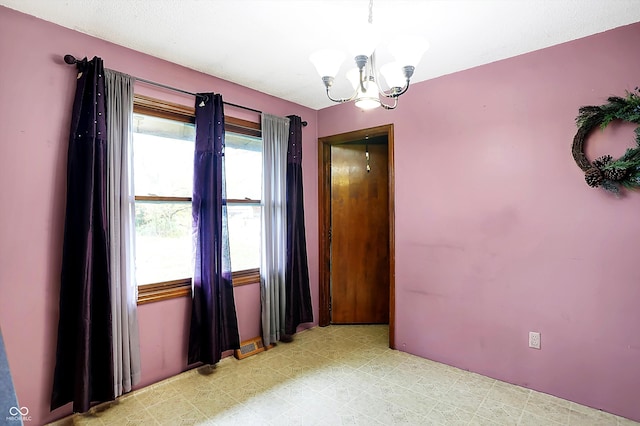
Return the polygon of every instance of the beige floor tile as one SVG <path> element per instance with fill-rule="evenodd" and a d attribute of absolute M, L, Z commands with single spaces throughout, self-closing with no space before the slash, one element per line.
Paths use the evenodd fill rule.
<path fill-rule="evenodd" d="M 454 383 L 455 387 L 462 390 L 466 390 L 472 392 L 488 392 L 493 386 L 496 382 L 496 380 L 478 374 L 467 372 L 463 372 L 457 382 Z"/>
<path fill-rule="evenodd" d="M 291 403 L 296 404 L 302 408 L 313 409 L 317 411 L 326 413 L 338 410 L 349 403 L 346 399 L 337 399 L 321 394 L 315 393 L 317 394 L 308 394 L 302 399 L 290 401 Z"/>
<path fill-rule="evenodd" d="M 479 389 L 467 390 L 461 388 L 454 384 L 442 399 L 451 405 L 464 409 L 465 411 L 474 412 L 478 409 L 485 399 L 489 391 L 487 390 L 477 390 Z"/>
<path fill-rule="evenodd" d="M 160 402 L 165 401 L 176 396 L 180 395 L 180 389 L 172 384 L 164 384 L 161 386 L 155 386 L 151 388 L 143 390 L 142 392 L 136 392 L 135 399 L 141 403 L 144 407 L 149 407 Z"/>
<path fill-rule="evenodd" d="M 617 421 L 617 425 L 620 426 L 627 426 L 638 425 L 639 423 L 629 419 L 623 417 L 615 416 Z"/>
<path fill-rule="evenodd" d="M 363 389 L 351 383 L 339 381 L 325 387 L 320 393 L 321 394 L 337 401 L 349 401 L 353 399 L 361 393 Z"/>
<path fill-rule="evenodd" d="M 342 364 L 353 368 L 358 369 L 362 367 L 368 363 L 371 359 L 371 358 L 359 353 L 357 354 L 352 354 L 351 356 L 344 358 L 341 362 Z"/>
<path fill-rule="evenodd" d="M 174 425 L 196 424 L 196 422 L 205 420 L 206 416 L 198 410 L 185 398 L 181 396 L 176 396 L 155 404 L 147 408 L 147 411 L 161 424 Z"/>
<path fill-rule="evenodd" d="M 269 423 L 252 412 L 246 411 L 239 411 L 227 415 L 223 417 L 218 417 L 214 419 L 209 419 L 204 425 L 227 426 L 237 426 L 260 425 L 268 424 Z M 298 424 L 296 423 L 289 423 L 292 424 Z M 303 423 L 306 425 L 307 423 Z"/>
<path fill-rule="evenodd" d="M 349 384 L 351 382 L 344 380 L 339 380 L 332 376 L 326 373 L 322 368 L 318 370 L 305 375 L 303 383 L 305 387 L 311 392 L 320 392 L 324 391 L 327 387 L 345 384 Z"/>
<path fill-rule="evenodd" d="M 249 412 L 261 419 L 263 423 L 269 422 L 279 416 L 283 413 L 294 407 L 294 404 L 288 401 L 273 395 L 267 395 L 263 394 L 251 399 L 237 408 L 241 410 Z"/>
<path fill-rule="evenodd" d="M 373 342 L 362 346 L 359 348 L 358 353 L 366 357 L 371 360 L 375 359 L 388 353 L 394 351 L 387 347 L 385 343 L 377 342 Z"/>
<path fill-rule="evenodd" d="M 383 396 L 385 398 L 397 405 L 413 412 L 421 416 L 426 417 L 433 409 L 437 405 L 439 401 L 408 390 L 405 390 L 401 392 L 392 392 Z"/>
<path fill-rule="evenodd" d="M 548 396 L 543 397 L 531 394 L 525 406 L 524 411 L 531 414 L 548 419 L 554 422 L 562 424 L 567 424 L 569 420 L 569 416 L 571 411 L 569 408 L 569 404 L 565 404 L 564 401 L 554 397 L 549 398 Z M 557 405 L 556 400 L 561 401 L 562 405 Z"/>
<path fill-rule="evenodd" d="M 357 351 L 353 348 L 345 346 L 346 347 L 334 346 L 328 346 L 330 347 L 318 348 L 318 352 L 314 352 L 317 356 L 322 355 L 326 359 L 332 361 L 337 361 L 341 362 L 350 359 L 350 357 L 358 357 Z"/>
<path fill-rule="evenodd" d="M 386 350 L 370 361 L 373 363 L 378 363 L 385 366 L 386 368 L 393 369 L 399 365 L 403 363 L 403 359 L 398 355 L 400 352 L 386 348 Z"/>
<path fill-rule="evenodd" d="M 398 353 L 404 355 L 400 356 L 396 355 L 399 361 L 396 367 L 397 370 L 413 374 L 418 374 L 422 375 L 438 373 L 444 371 L 444 369 L 439 367 L 438 364 L 429 360 L 423 359 L 402 353 Z"/>
<path fill-rule="evenodd" d="M 101 412 L 97 414 L 104 425 L 110 426 L 123 425 L 121 424 L 129 425 L 149 423 L 154 423 L 154 419 L 146 409 L 147 408 L 136 399 L 130 398 L 113 405 Z"/>
<path fill-rule="evenodd" d="M 434 399 L 441 400 L 445 399 L 448 392 L 451 388 L 452 384 L 440 383 L 422 379 L 414 384 L 413 384 L 411 388 L 413 391 Z"/>
<path fill-rule="evenodd" d="M 487 395 L 487 400 L 503 403 L 512 407 L 522 410 L 528 401 L 530 390 L 517 386 L 501 382 L 496 382 Z"/>
<path fill-rule="evenodd" d="M 437 364 L 429 363 L 424 365 L 426 365 L 430 368 L 425 375 L 425 377 L 429 377 L 434 376 L 440 379 L 447 379 L 451 380 L 456 381 L 463 377 L 467 372 L 447 365 L 441 364 Z"/>
<path fill-rule="evenodd" d="M 302 400 L 298 400 L 294 405 L 279 416 L 271 420 L 271 424 L 300 425 L 315 425 L 318 421 L 320 419 L 333 411 L 318 404 L 312 404 L 308 399 L 309 405 L 304 406 Z"/>
<path fill-rule="evenodd" d="M 278 425 L 368 425 L 510 425 L 537 426 L 578 425 L 629 426 L 638 423 L 542 393 L 530 390 L 388 348 L 388 326 L 331 326 L 311 329 L 297 334 L 293 343 L 278 345 L 272 349 L 240 361 L 233 358 L 226 358 L 212 368 L 207 367 L 186 372 L 132 393 L 114 403 L 103 405 L 86 415 L 74 415 L 57 422 L 55 426 L 88 425 L 94 426 L 173 425 Z"/>
<path fill-rule="evenodd" d="M 517 425 L 523 411 L 523 407 L 514 407 L 504 402 L 493 400 L 486 398 L 476 411 L 476 415 L 499 424 L 505 425 Z"/>
<path fill-rule="evenodd" d="M 552 395 L 532 390 L 531 391 L 529 397 L 529 402 L 538 404 L 551 403 L 564 407 L 570 408 L 572 403 L 570 401 L 562 399 Z"/>
<path fill-rule="evenodd" d="M 393 382 L 363 373 L 364 374 L 359 375 L 355 381 L 357 383 L 360 390 L 367 393 L 380 398 L 384 398 L 388 395 L 393 394 L 400 394 L 404 393 L 406 389 Z"/>
<path fill-rule="evenodd" d="M 350 425 L 373 426 L 384 425 L 380 422 L 378 420 L 350 409 L 347 407 L 342 407 L 334 412 L 330 412 L 316 420 L 314 424 L 319 426 L 336 425 Z"/>
<path fill-rule="evenodd" d="M 240 406 L 241 404 L 228 395 L 216 392 L 203 392 L 187 398 L 192 405 L 193 405 L 208 418 L 213 418 L 227 415 L 228 411 L 232 410 L 236 407 Z"/>
<path fill-rule="evenodd" d="M 523 410 L 520 420 L 518 424 L 520 426 L 551 426 L 566 425 L 566 423 L 557 423 L 550 419 L 533 414 Z"/>
<path fill-rule="evenodd" d="M 263 392 L 255 382 L 246 380 L 248 381 L 241 382 L 244 384 L 235 387 L 231 387 L 225 391 L 228 395 L 239 403 L 243 403 L 252 398 L 263 393 Z"/>
<path fill-rule="evenodd" d="M 469 421 L 468 425 L 473 426 L 502 426 L 502 424 L 500 423 L 495 422 L 478 415 L 474 415 L 470 422 Z"/>
<path fill-rule="evenodd" d="M 383 360 L 380 361 L 376 359 L 368 362 L 358 368 L 359 371 L 375 376 L 379 378 L 383 378 L 391 374 L 394 369 L 391 367 Z"/>
<path fill-rule="evenodd" d="M 569 418 L 568 424 L 574 426 L 615 426 L 618 422 L 616 416 L 605 412 L 578 405 L 572 403 Z M 575 411 L 576 408 L 581 411 Z"/>
<path fill-rule="evenodd" d="M 421 380 L 430 380 L 434 377 L 434 373 L 430 374 L 426 371 L 413 371 L 405 369 L 400 365 L 397 367 L 385 377 L 385 380 L 399 385 L 403 387 L 408 388 L 416 384 Z M 452 384 L 453 382 L 456 380 L 452 380 Z"/>
<path fill-rule="evenodd" d="M 353 400 L 346 404 L 346 406 L 355 410 L 362 414 L 375 419 L 379 422 L 386 425 L 393 425 L 418 424 L 425 417 L 417 413 L 404 407 L 400 406 L 385 398 L 380 398 L 363 392 Z"/>
<path fill-rule="evenodd" d="M 356 373 L 356 369 L 350 366 L 343 365 L 339 363 L 333 363 L 322 368 L 323 373 L 337 380 L 347 380 L 353 378 L 355 373 Z"/>
<path fill-rule="evenodd" d="M 467 411 L 444 402 L 439 402 L 431 411 L 426 418 L 444 425 L 465 425 L 469 423 L 475 414 Z"/>

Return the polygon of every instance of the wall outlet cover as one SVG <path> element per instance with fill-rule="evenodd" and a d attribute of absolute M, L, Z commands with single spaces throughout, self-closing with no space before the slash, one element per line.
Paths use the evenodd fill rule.
<path fill-rule="evenodd" d="M 537 349 L 541 349 L 541 337 L 539 332 L 535 332 L 531 331 L 533 332 L 529 332 L 529 347 L 532 348 Z"/>

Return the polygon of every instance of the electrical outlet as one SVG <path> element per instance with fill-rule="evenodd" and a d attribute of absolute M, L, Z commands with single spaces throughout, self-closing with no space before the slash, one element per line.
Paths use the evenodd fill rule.
<path fill-rule="evenodd" d="M 539 332 L 529 332 L 529 347 L 532 348 L 537 349 L 541 349 L 541 337 Z"/>

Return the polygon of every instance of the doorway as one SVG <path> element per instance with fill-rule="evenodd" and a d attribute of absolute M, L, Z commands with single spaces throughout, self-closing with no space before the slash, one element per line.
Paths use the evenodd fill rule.
<path fill-rule="evenodd" d="M 394 215 L 393 124 L 326 137 L 319 139 L 319 162 L 320 282 L 320 300 L 319 325 L 324 326 L 331 324 L 356 324 L 389 323 L 389 345 L 394 348 Z"/>

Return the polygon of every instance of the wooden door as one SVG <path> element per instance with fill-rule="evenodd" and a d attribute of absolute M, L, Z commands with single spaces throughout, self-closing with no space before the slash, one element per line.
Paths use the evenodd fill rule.
<path fill-rule="evenodd" d="M 331 213 L 330 244 L 331 322 L 336 324 L 359 323 L 389 323 L 389 236 L 388 149 L 386 136 L 368 141 L 335 145 L 331 146 Z"/>

